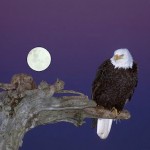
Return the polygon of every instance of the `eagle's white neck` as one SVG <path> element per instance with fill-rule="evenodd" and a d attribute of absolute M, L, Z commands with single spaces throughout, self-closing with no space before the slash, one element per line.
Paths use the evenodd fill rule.
<path fill-rule="evenodd" d="M 115 68 L 122 68 L 127 69 L 132 68 L 133 64 L 133 59 L 130 53 L 127 49 L 119 49 L 115 51 L 114 54 L 115 55 L 122 55 L 123 54 L 124 55 L 122 59 L 116 60 L 115 61 L 114 56 L 110 59 L 111 63 L 113 64 Z"/>

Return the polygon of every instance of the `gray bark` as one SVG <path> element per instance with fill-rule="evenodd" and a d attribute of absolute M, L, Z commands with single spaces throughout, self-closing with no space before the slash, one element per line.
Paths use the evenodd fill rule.
<path fill-rule="evenodd" d="M 39 86 L 35 88 L 35 83 L 34 86 L 29 86 L 28 82 L 24 81 L 28 84 L 28 86 L 23 86 L 19 79 L 19 83 L 17 86 L 13 86 L 17 84 L 0 84 L 0 87 L 9 91 L 4 91 L 0 93 L 0 150 L 18 150 L 22 143 L 23 138 L 26 132 L 35 127 L 40 125 L 54 123 L 63 121 L 72 123 L 77 126 L 83 125 L 85 118 L 101 118 L 124 119 L 129 119 L 130 115 L 128 111 L 122 111 L 116 117 L 116 113 L 106 110 L 102 108 L 96 107 L 96 103 L 92 100 L 89 100 L 87 96 L 81 93 L 72 91 L 63 90 L 64 86 L 64 82 L 60 80 L 56 80 L 55 84 L 51 85 L 45 82 L 41 82 Z M 62 96 L 62 92 L 64 95 L 68 93 L 72 93 L 72 96 Z"/>

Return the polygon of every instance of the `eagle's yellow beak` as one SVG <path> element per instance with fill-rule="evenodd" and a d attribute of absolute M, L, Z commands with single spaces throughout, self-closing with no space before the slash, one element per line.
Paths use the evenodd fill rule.
<path fill-rule="evenodd" d="M 114 59 L 115 61 L 121 59 L 122 59 L 123 56 L 121 55 L 116 55 L 118 54 L 114 55 Z"/>

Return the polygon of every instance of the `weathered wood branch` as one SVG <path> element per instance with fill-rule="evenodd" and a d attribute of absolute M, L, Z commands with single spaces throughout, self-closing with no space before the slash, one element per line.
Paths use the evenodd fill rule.
<path fill-rule="evenodd" d="M 12 78 L 11 84 L 0 84 L 0 87 L 8 91 L 1 92 L 0 95 L 0 150 L 18 150 L 20 145 L 22 145 L 22 141 L 23 137 L 28 130 L 37 126 L 45 124 L 54 123 L 62 121 L 73 123 L 74 125 L 79 126 L 83 124 L 85 118 L 101 118 L 124 119 L 129 119 L 130 115 L 128 111 L 123 111 L 118 115 L 110 111 L 106 110 L 102 108 L 96 107 L 96 103 L 92 100 L 89 100 L 87 96 L 81 93 L 67 90 L 63 90 L 64 86 L 64 82 L 58 79 L 52 86 L 45 82 L 43 80 L 37 88 L 31 76 L 23 74 L 17 75 Z M 60 93 L 69 93 L 74 95 L 68 96 L 59 96 Z M 57 92 L 57 96 L 53 95 Z"/>

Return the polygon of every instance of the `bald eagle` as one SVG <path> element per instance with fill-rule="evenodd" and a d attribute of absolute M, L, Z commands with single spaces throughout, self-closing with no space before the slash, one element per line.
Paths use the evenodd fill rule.
<path fill-rule="evenodd" d="M 96 102 L 98 106 L 102 106 L 106 109 L 111 110 L 115 108 L 118 112 L 122 110 L 126 102 L 130 100 L 134 92 L 134 90 L 137 85 L 138 80 L 137 73 L 137 64 L 134 62 L 132 57 L 128 49 L 119 49 L 114 52 L 114 54 L 112 58 L 105 61 L 100 65 L 96 74 L 96 77 L 92 85 L 92 99 Z M 99 118 L 97 121 L 97 132 L 98 136 L 102 139 L 106 139 L 108 137 L 112 124 L 113 119 L 103 119 Z"/>

